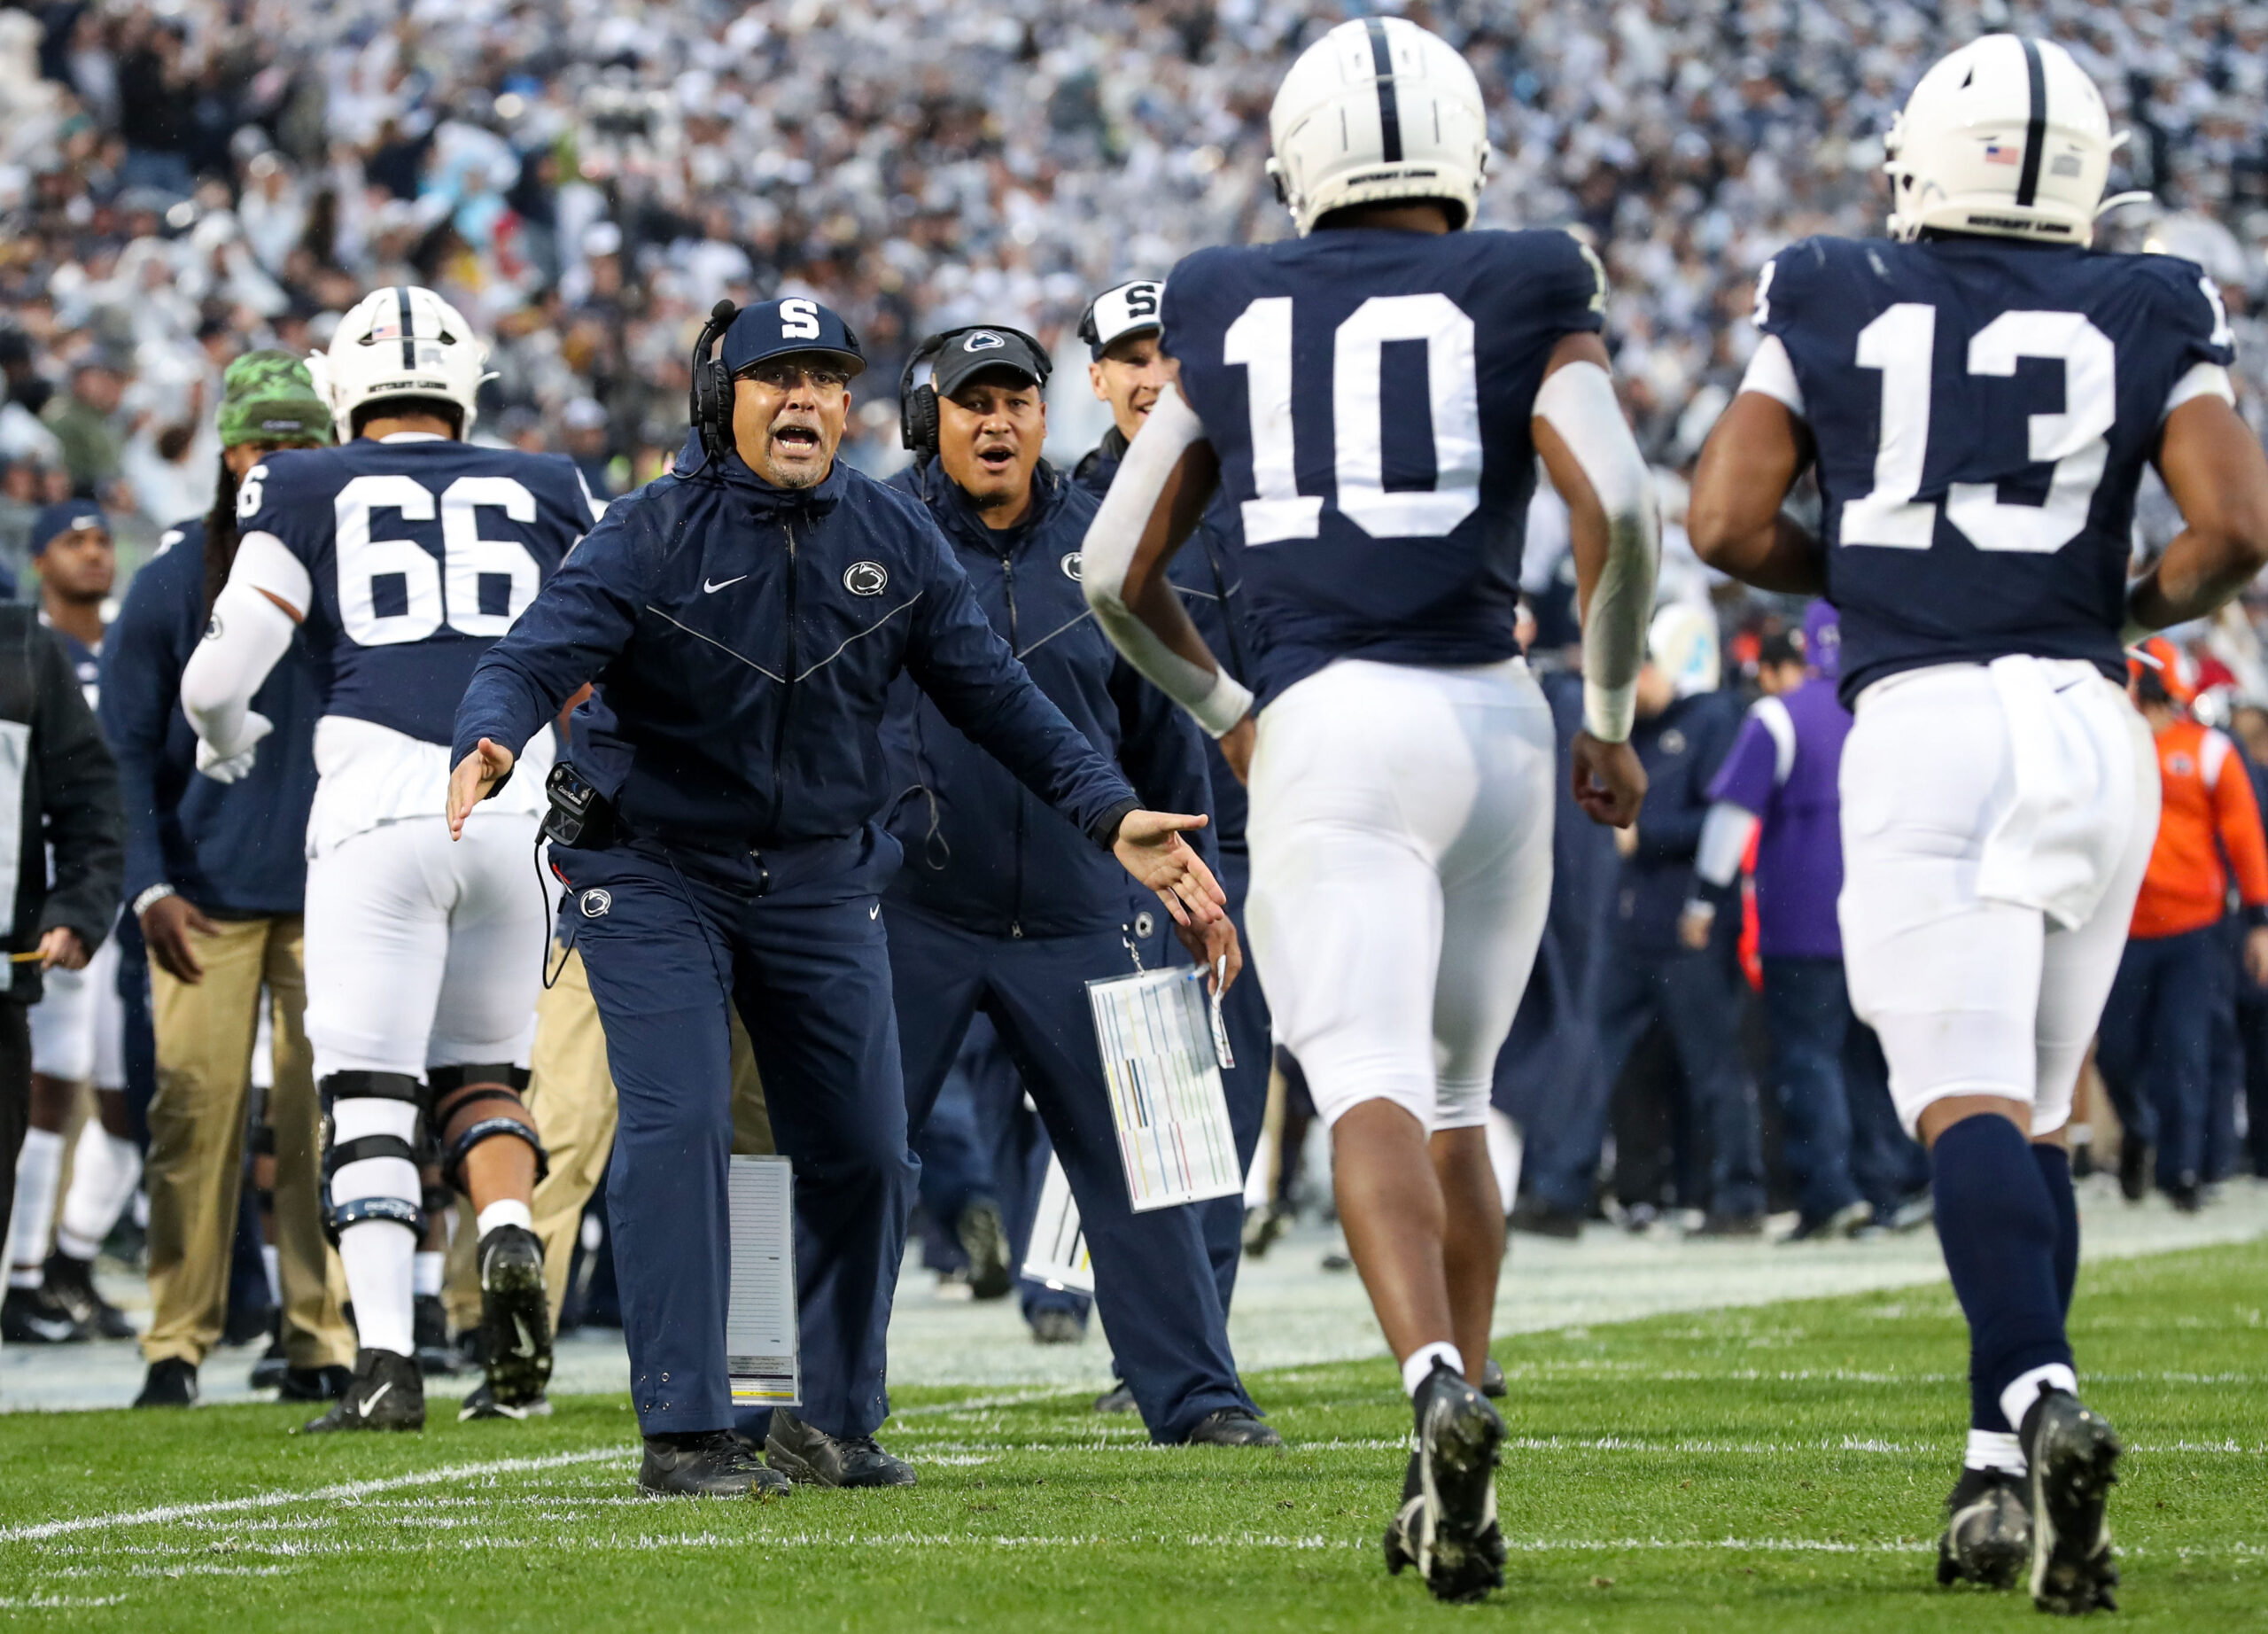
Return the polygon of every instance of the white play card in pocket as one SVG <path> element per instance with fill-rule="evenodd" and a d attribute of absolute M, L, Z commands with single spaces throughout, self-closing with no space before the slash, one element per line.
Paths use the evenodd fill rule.
<path fill-rule="evenodd" d="M 732 1400 L 742 1406 L 793 1406 L 800 1404 L 791 1166 L 786 1156 L 735 1155 L 730 1157 L 727 1179 L 730 1239 L 730 1276 L 725 1342 Z"/>
<path fill-rule="evenodd" d="M 1139 1212 L 1242 1193 L 1245 1185 L 1228 1117 L 1205 971 L 1181 967 L 1086 983 L 1132 1209 Z"/>
<path fill-rule="evenodd" d="M 1092 1296 L 1094 1277 L 1077 1209 L 1060 1160 L 1051 1153 L 1021 1274 L 1049 1285 Z"/>

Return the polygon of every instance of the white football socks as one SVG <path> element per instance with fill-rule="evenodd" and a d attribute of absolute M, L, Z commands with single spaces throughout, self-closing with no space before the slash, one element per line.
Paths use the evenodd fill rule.
<path fill-rule="evenodd" d="M 339 1233 L 338 1249 L 354 1309 L 359 1344 L 367 1349 L 387 1350 L 406 1357 L 415 1354 L 411 1268 L 417 1238 L 409 1226 L 392 1220 L 371 1219 L 351 1225 Z"/>
<path fill-rule="evenodd" d="M 129 1202 L 143 1173 L 143 1160 L 139 1147 L 130 1138 L 110 1134 L 91 1118 L 83 1128 L 75 1147 L 71 1185 L 66 1194 L 56 1235 L 57 1245 L 65 1255 L 83 1261 L 92 1260 Z"/>
<path fill-rule="evenodd" d="M 515 1200 L 499 1200 L 479 1210 L 476 1223 L 478 1238 L 485 1239 L 490 1232 L 501 1226 L 509 1225 L 532 1231 L 532 1214 L 529 1204 Z"/>
<path fill-rule="evenodd" d="M 1402 1373 L 1406 1393 L 1414 1397 L 1421 1385 L 1431 1373 L 1437 1360 L 1446 1362 L 1451 1370 L 1462 1377 L 1464 1370 L 1460 1352 L 1453 1343 L 1436 1342 L 1421 1346 L 1402 1363 Z"/>
<path fill-rule="evenodd" d="M 2008 1423 L 2020 1431 L 2025 1413 L 2029 1411 L 2038 1395 L 2048 1389 L 2060 1389 L 2077 1396 L 2077 1382 L 2074 1370 L 2065 1364 L 2047 1364 L 2022 1373 L 2000 1393 L 2000 1405 Z"/>
<path fill-rule="evenodd" d="M 35 1128 L 27 1130 L 16 1169 L 16 1188 L 9 1233 L 9 1285 L 12 1288 L 39 1288 L 43 1280 L 41 1269 L 48 1253 L 65 1149 L 64 1137 L 58 1132 Z"/>
<path fill-rule="evenodd" d="M 419 1298 L 437 1296 L 442 1292 L 446 1272 L 446 1255 L 439 1251 L 420 1249 L 415 1254 L 413 1264 L 413 1293 Z"/>
<path fill-rule="evenodd" d="M 2016 1433 L 1981 1430 L 1971 1428 L 1968 1435 L 1968 1445 L 1964 1463 L 1967 1468 L 1980 1470 L 1999 1470 L 2018 1477 L 2026 1474 L 2028 1467 Z"/>

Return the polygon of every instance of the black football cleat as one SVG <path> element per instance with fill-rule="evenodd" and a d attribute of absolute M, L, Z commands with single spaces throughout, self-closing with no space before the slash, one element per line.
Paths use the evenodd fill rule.
<path fill-rule="evenodd" d="M 1010 1241 L 998 1206 L 990 1198 L 978 1198 L 964 1207 L 955 1225 L 955 1237 L 968 1258 L 967 1278 L 974 1297 L 980 1302 L 1004 1298 L 1016 1285 Z"/>
<path fill-rule="evenodd" d="M 344 1366 L 332 1365 L 312 1367 L 284 1366 L 276 1381 L 277 1399 L 282 1402 L 318 1403 L 342 1399 L 352 1386 L 352 1371 Z"/>
<path fill-rule="evenodd" d="M 1502 1366 L 1492 1357 L 1485 1361 L 1482 1377 L 1479 1387 L 1483 1396 L 1492 1399 L 1503 1399 L 1507 1394 L 1507 1382 Z"/>
<path fill-rule="evenodd" d="M 446 1304 L 439 1295 L 421 1295 L 415 1296 L 413 1305 L 413 1351 L 423 1377 L 451 1376 L 463 1371 L 458 1353 L 451 1345 Z"/>
<path fill-rule="evenodd" d="M 10 1287 L 0 1302 L 0 1339 L 11 1344 L 63 1344 L 86 1342 L 92 1336 L 90 1330 L 61 1303 L 53 1298 L 45 1288 Z"/>
<path fill-rule="evenodd" d="M 1215 1412 L 1200 1420 L 1187 1435 L 1184 1444 L 1231 1447 L 1281 1448 L 1284 1443 L 1278 1433 L 1252 1412 L 1241 1407 L 1229 1407 Z"/>
<path fill-rule="evenodd" d="M 542 1397 L 552 1371 L 553 1353 L 541 1241 L 532 1232 L 512 1224 L 496 1226 L 480 1241 L 478 1256 L 483 1296 L 481 1330 L 487 1383 L 495 1402 L 504 1406 L 525 1406 Z"/>
<path fill-rule="evenodd" d="M 2021 1580 L 2031 1557 L 2031 1529 L 2026 1477 L 2004 1471 L 1965 1467 L 1946 1504 L 1948 1521 L 1940 1541 L 1937 1576 L 1941 1587 L 1966 1582 L 1998 1590 L 2011 1589 Z"/>
<path fill-rule="evenodd" d="M 638 1478 L 639 1490 L 650 1496 L 751 1498 L 763 1501 L 793 1490 L 788 1477 L 767 1467 L 745 1441 L 728 1429 L 680 1436 L 649 1436 L 644 1438 L 642 1463 Z"/>
<path fill-rule="evenodd" d="M 186 1408 L 195 1404 L 198 1393 L 198 1366 L 184 1358 L 166 1358 L 149 1364 L 143 1389 L 132 1404 L 136 1408 Z"/>
<path fill-rule="evenodd" d="M 1405 1480 L 1404 1500 L 1385 1537 L 1385 1553 L 1390 1572 L 1415 1565 L 1437 1599 L 1451 1602 L 1475 1601 L 1502 1585 L 1505 1551 L 1497 1522 L 1494 1476 L 1507 1429 L 1493 1405 L 1461 1375 L 1439 1362 L 1420 1388 L 1416 1403 L 1419 1444 Z"/>
<path fill-rule="evenodd" d="M 1094 1399 L 1092 1408 L 1097 1413 L 1111 1414 L 1135 1412 L 1138 1410 L 1138 1404 L 1130 1386 L 1122 1381 L 1114 1385 L 1113 1389 Z"/>
<path fill-rule="evenodd" d="M 2140 1203 L 2148 1194 L 2155 1156 L 2155 1148 L 2131 1132 L 2122 1139 L 2117 1179 L 2122 1195 L 2129 1202 Z"/>
<path fill-rule="evenodd" d="M 837 1439 L 802 1421 L 786 1409 L 773 1409 L 766 1441 L 765 1456 L 771 1467 L 797 1483 L 835 1488 L 872 1488 L 912 1486 L 917 1482 L 914 1467 L 882 1449 L 871 1436 Z"/>
<path fill-rule="evenodd" d="M 50 1301 L 66 1311 L 96 1336 L 105 1339 L 132 1339 L 137 1333 L 126 1313 L 109 1303 L 94 1286 L 92 1263 L 58 1251 L 51 1253 L 43 1268 L 44 1288 Z"/>
<path fill-rule="evenodd" d="M 1047 1306 L 1033 1311 L 1029 1319 L 1029 1326 L 1035 1342 L 1043 1345 L 1075 1344 L 1084 1342 L 1087 1333 L 1086 1326 L 1076 1311 L 1059 1306 Z"/>
<path fill-rule="evenodd" d="M 2042 1390 L 2024 1416 L 2018 1437 L 2029 1464 L 2028 1490 L 2031 1523 L 2030 1590 L 2037 1608 L 2068 1615 L 2117 1608 L 2113 1592 L 2119 1580 L 2105 1513 L 2108 1489 L 2117 1481 L 2115 1466 L 2124 1448 L 2108 1421 L 2065 1390 Z"/>
<path fill-rule="evenodd" d="M 359 1351 L 347 1389 L 328 1412 L 302 1426 L 307 1433 L 423 1429 L 426 1421 L 423 1376 L 414 1358 L 392 1351 L 365 1348 Z"/>
<path fill-rule="evenodd" d="M 485 1380 L 465 1397 L 457 1414 L 460 1422 L 501 1419 L 524 1421 L 531 1418 L 549 1416 L 554 1410 L 546 1395 L 539 1394 L 532 1400 L 508 1404 L 499 1400 L 489 1384 Z"/>

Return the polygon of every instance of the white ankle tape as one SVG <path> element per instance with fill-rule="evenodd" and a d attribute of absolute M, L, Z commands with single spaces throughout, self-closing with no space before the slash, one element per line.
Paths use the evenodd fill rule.
<path fill-rule="evenodd" d="M 2028 1371 L 2011 1382 L 2000 1394 L 2000 1407 L 2009 1424 L 2020 1431 L 2023 1417 L 2039 1393 L 2050 1389 L 2060 1389 L 2077 1395 L 2077 1380 L 2072 1367 L 2062 1364 L 2048 1364 Z"/>
<path fill-rule="evenodd" d="M 1453 1343 L 1437 1342 L 1421 1346 L 1402 1363 L 1402 1372 L 1405 1392 L 1414 1397 L 1420 1386 L 1431 1373 L 1437 1360 L 1446 1362 L 1452 1371 L 1462 1376 L 1464 1371 L 1460 1352 Z"/>
<path fill-rule="evenodd" d="M 477 1235 L 484 1238 L 493 1230 L 507 1224 L 532 1231 L 532 1212 L 527 1203 L 509 1199 L 493 1202 L 479 1211 L 477 1220 Z"/>
<path fill-rule="evenodd" d="M 2022 1451 L 2017 1436 L 2011 1432 L 1997 1432 L 1970 1428 L 1964 1463 L 1969 1469 L 1996 1470 L 2020 1476 L 2027 1472 L 2027 1462 Z"/>

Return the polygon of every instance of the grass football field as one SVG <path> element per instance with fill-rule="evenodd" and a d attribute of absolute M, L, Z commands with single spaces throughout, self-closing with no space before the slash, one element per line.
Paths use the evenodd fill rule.
<path fill-rule="evenodd" d="M 1082 1395 L 907 1390 L 882 1437 L 920 1466 L 913 1492 L 798 1492 L 769 1504 L 642 1500 L 633 1490 L 635 1428 L 625 1397 L 565 1397 L 548 1423 L 438 1424 L 421 1436 L 288 1437 L 301 1412 L 276 1406 L 210 1407 L 175 1416 L 119 1412 L 0 1417 L 0 1624 L 51 1629 L 417 1631 L 1127 1628 L 1301 1633 L 1443 1624 L 1562 1630 L 1915 1630 L 2041 1627 L 2027 1599 L 1935 1587 L 1932 1547 L 1965 1425 L 1962 1327 L 1943 1285 L 1500 1340 L 1513 1438 L 1498 1488 L 1511 1555 L 1506 1589 L 1480 1607 L 1437 1607 L 1411 1576 L 1385 1576 L 1378 1540 L 1397 1489 L 1408 1412 L 1385 1361 L 1301 1367 L 1250 1381 L 1291 1444 L 1282 1454 L 1151 1449 L 1123 1419 L 1098 1420 Z M 2268 1629 L 2268 1241 L 2088 1265 L 2072 1321 L 2085 1381 L 2130 1447 L 2113 1513 L 2125 1578 L 2117 1629 Z"/>

